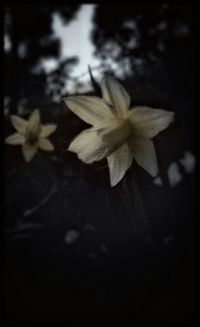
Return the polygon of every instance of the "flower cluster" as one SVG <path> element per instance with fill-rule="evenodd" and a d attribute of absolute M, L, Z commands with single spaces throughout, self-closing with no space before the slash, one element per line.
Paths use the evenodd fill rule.
<path fill-rule="evenodd" d="M 71 96 L 63 99 L 68 108 L 80 118 L 91 126 L 82 132 L 72 140 L 68 150 L 77 154 L 78 158 L 88 164 L 107 158 L 110 176 L 111 187 L 118 184 L 132 164 L 133 159 L 153 177 L 158 176 L 158 167 L 155 149 L 152 139 L 160 132 L 168 127 L 174 117 L 174 113 L 161 109 L 155 109 L 145 106 L 137 106 L 130 108 L 130 97 L 126 91 L 118 81 L 111 76 L 103 77 L 101 85 L 102 94 L 102 98 L 94 96 Z M 47 138 L 58 127 L 54 124 L 41 125 L 40 120 L 39 110 L 35 110 L 27 121 L 15 115 L 11 115 L 11 121 L 18 132 L 6 138 L 6 143 L 15 145 L 21 144 L 25 160 L 30 161 L 39 149 L 50 151 L 55 148 Z"/>

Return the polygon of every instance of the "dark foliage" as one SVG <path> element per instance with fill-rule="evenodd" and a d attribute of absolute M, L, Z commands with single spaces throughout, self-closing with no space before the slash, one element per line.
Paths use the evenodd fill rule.
<path fill-rule="evenodd" d="M 158 4 L 151 4 L 147 5 L 136 3 L 130 5 L 114 5 L 103 6 L 99 5 L 96 10 L 94 18 L 94 22 L 95 26 L 91 36 L 96 48 L 96 55 L 105 60 L 112 58 L 119 65 L 127 65 L 129 68 L 129 73 L 140 74 L 142 73 L 146 75 L 146 70 L 150 68 L 154 63 L 167 59 L 167 55 L 172 45 L 180 39 L 187 41 L 191 36 L 190 32 L 193 26 L 193 6 Z"/>
<path fill-rule="evenodd" d="M 52 97 L 52 95 L 61 94 L 64 85 L 63 81 L 67 80 L 69 69 L 77 62 L 77 58 L 68 58 L 63 62 L 59 60 L 60 50 L 60 40 L 52 36 L 52 18 L 55 13 L 60 14 L 65 23 L 69 23 L 76 13 L 79 7 L 78 5 L 64 6 L 49 6 L 27 5 L 21 5 L 18 4 L 5 7 L 5 17 L 4 21 L 5 29 L 5 35 L 9 40 L 11 47 L 5 54 L 5 76 L 4 95 L 9 98 L 9 108 L 11 113 L 16 113 L 18 105 L 20 100 L 25 100 L 26 105 L 33 107 L 41 101 Z M 57 59 L 59 64 L 57 69 L 53 72 L 49 74 L 42 69 L 38 71 L 34 68 L 39 65 L 41 61 L 49 58 Z"/>

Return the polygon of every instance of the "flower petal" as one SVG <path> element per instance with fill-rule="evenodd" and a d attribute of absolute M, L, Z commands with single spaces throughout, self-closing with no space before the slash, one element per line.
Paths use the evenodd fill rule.
<path fill-rule="evenodd" d="M 39 148 L 46 151 L 52 151 L 54 150 L 54 146 L 48 139 L 44 138 L 40 138 L 39 141 Z"/>
<path fill-rule="evenodd" d="M 20 117 L 15 115 L 11 115 L 11 121 L 13 125 L 18 132 L 22 134 L 25 134 L 26 127 L 27 125 L 27 121 L 24 119 Z"/>
<path fill-rule="evenodd" d="M 110 76 L 107 76 L 102 79 L 101 86 L 103 98 L 105 102 L 112 105 L 113 112 L 118 116 L 122 117 L 126 117 L 127 115 L 127 111 L 130 105 L 130 97 L 129 95 L 120 83 L 114 78 Z"/>
<path fill-rule="evenodd" d="M 133 155 L 130 149 L 127 144 L 124 144 L 117 150 L 107 157 L 109 170 L 110 175 L 110 179 L 111 185 L 112 187 L 116 185 L 124 176 L 126 172 L 130 167 L 132 163 L 133 159 Z"/>
<path fill-rule="evenodd" d="M 46 125 L 41 125 L 40 137 L 47 137 L 53 133 L 57 128 L 57 125 L 55 124 L 44 124 Z"/>
<path fill-rule="evenodd" d="M 137 107 L 130 112 L 130 116 L 129 117 L 134 133 L 147 138 L 152 138 L 158 134 L 161 131 L 167 128 L 171 122 L 172 122 L 174 117 L 174 113 L 161 109 L 154 109 L 149 107 L 143 106 L 139 106 L 141 107 Z"/>
<path fill-rule="evenodd" d="M 94 96 L 70 96 L 72 97 L 64 98 L 64 101 L 70 110 L 87 123 L 91 125 L 97 126 L 98 124 L 106 121 L 113 118 L 113 115 L 110 109 L 102 99 Z"/>
<path fill-rule="evenodd" d="M 133 155 L 138 164 L 144 169 L 152 176 L 155 177 L 158 173 L 158 167 L 156 154 L 153 142 L 152 141 L 142 137 L 137 136 L 133 136 L 129 139 L 128 144 L 133 153 Z"/>
<path fill-rule="evenodd" d="M 102 149 L 97 152 L 96 149 L 100 148 L 101 143 L 101 139 L 97 135 L 96 131 L 94 128 L 90 128 L 85 130 L 78 135 L 74 139 L 71 143 L 68 149 L 70 151 L 76 153 L 81 160 L 87 163 L 91 163 L 96 160 L 92 160 L 93 154 L 96 150 L 95 157 L 98 161 L 99 160 L 103 157 L 104 153 Z"/>
<path fill-rule="evenodd" d="M 34 132 L 38 132 L 36 131 L 39 130 L 40 126 L 40 113 L 38 109 L 35 109 L 31 114 L 28 120 L 28 129 Z"/>
<path fill-rule="evenodd" d="M 33 145 L 31 145 L 27 143 L 26 143 L 22 145 L 22 149 L 25 160 L 27 162 L 31 161 L 33 157 L 34 157 L 36 153 L 38 148 L 38 144 L 36 143 Z"/>
<path fill-rule="evenodd" d="M 18 133 L 15 133 L 9 136 L 5 139 L 5 143 L 12 145 L 19 145 L 24 144 L 25 140 L 25 137 L 22 135 Z"/>
<path fill-rule="evenodd" d="M 70 145 L 68 150 L 77 153 L 78 157 L 83 161 L 87 163 L 91 163 L 95 161 L 98 161 L 108 156 L 113 152 L 117 150 L 126 140 L 130 132 L 130 128 L 126 128 L 126 122 L 119 120 L 114 120 L 112 124 L 103 128 L 91 128 L 86 130 L 81 133 L 74 139 Z"/>

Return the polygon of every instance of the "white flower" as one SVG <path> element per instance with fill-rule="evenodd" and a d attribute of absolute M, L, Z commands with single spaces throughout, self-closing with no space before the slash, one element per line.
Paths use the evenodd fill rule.
<path fill-rule="evenodd" d="M 93 96 L 72 96 L 63 99 L 69 109 L 92 127 L 83 131 L 71 143 L 68 150 L 76 153 L 81 160 L 87 164 L 107 158 L 110 175 L 111 186 L 115 186 L 123 177 L 132 164 L 133 158 L 153 177 L 157 176 L 158 168 L 156 154 L 153 143 L 151 139 L 167 127 L 173 121 L 174 113 L 160 109 L 155 109 L 145 106 L 141 106 L 130 108 L 130 97 L 126 91 L 119 82 L 112 77 L 108 76 L 102 80 L 101 87 L 103 99 Z"/>
<path fill-rule="evenodd" d="M 11 121 L 17 132 L 7 137 L 4 141 L 8 144 L 15 145 L 22 145 L 22 149 L 24 157 L 27 162 L 33 158 L 39 148 L 46 151 L 50 151 L 54 150 L 54 145 L 46 138 L 56 130 L 57 125 L 53 124 L 48 124 L 42 125 L 40 121 L 40 113 L 38 109 L 35 109 L 31 114 L 28 120 L 26 120 L 20 117 L 15 115 L 11 115 Z"/>

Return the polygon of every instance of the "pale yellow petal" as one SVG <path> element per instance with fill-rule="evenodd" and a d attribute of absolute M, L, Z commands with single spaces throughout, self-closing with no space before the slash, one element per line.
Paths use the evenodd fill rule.
<path fill-rule="evenodd" d="M 26 143 L 22 145 L 22 149 L 25 160 L 27 162 L 31 161 L 32 159 L 35 155 L 38 149 L 38 144 L 36 143 L 32 145 L 27 143 Z"/>
<path fill-rule="evenodd" d="M 87 129 L 82 132 L 77 136 L 74 139 L 71 143 L 68 149 L 70 151 L 76 153 L 81 160 L 87 163 L 91 163 L 96 160 L 101 160 L 104 156 L 104 151 L 106 157 L 106 150 L 102 149 L 101 150 L 102 143 L 100 138 L 97 134 L 94 128 L 89 128 L 91 129 Z M 93 161 L 94 154 L 95 152 L 95 157 Z"/>
<path fill-rule="evenodd" d="M 125 122 L 115 122 L 109 126 L 104 127 L 99 129 L 93 128 L 88 129 L 79 134 L 72 142 L 69 147 L 69 151 L 77 153 L 78 157 L 83 161 L 87 163 L 91 163 L 95 161 L 98 161 L 108 156 L 115 151 L 124 143 L 127 138 L 129 134 L 130 130 L 124 126 Z"/>
<path fill-rule="evenodd" d="M 40 138 L 39 141 L 39 148 L 46 151 L 52 151 L 54 150 L 54 146 L 48 139 L 44 138 Z"/>
<path fill-rule="evenodd" d="M 133 159 L 133 155 L 130 149 L 127 144 L 124 144 L 117 150 L 107 157 L 111 184 L 112 187 L 119 183 L 124 176 L 126 172 L 130 167 L 132 163 Z"/>
<path fill-rule="evenodd" d="M 130 97 L 129 95 L 120 83 L 114 78 L 110 76 L 107 76 L 102 79 L 101 86 L 103 98 L 105 102 L 112 105 L 112 109 L 115 114 L 120 117 L 126 117 L 127 115 L 127 110 L 129 109 L 130 103 Z"/>
<path fill-rule="evenodd" d="M 28 120 L 28 129 L 31 131 L 35 132 L 39 131 L 40 125 L 40 113 L 38 109 L 35 109 L 31 114 Z"/>
<path fill-rule="evenodd" d="M 55 124 L 44 124 L 46 125 L 41 125 L 40 137 L 47 137 L 53 133 L 57 128 L 57 125 Z"/>
<path fill-rule="evenodd" d="M 129 139 L 128 144 L 129 146 L 132 151 L 134 157 L 138 164 L 144 169 L 152 176 L 155 177 L 158 173 L 158 167 L 156 154 L 153 142 L 151 140 L 141 137 L 137 136 L 133 136 Z"/>
<path fill-rule="evenodd" d="M 20 145 L 24 143 L 25 141 L 25 137 L 22 135 L 18 133 L 15 133 L 9 136 L 5 139 L 5 143 L 12 145 Z"/>
<path fill-rule="evenodd" d="M 152 138 L 158 134 L 160 132 L 168 127 L 171 122 L 172 122 L 174 117 L 174 113 L 172 112 L 161 109 L 155 109 L 148 107 L 144 106 L 140 106 L 130 111 L 130 114 L 129 118 L 132 126 L 132 129 L 134 133 L 147 138 Z"/>
<path fill-rule="evenodd" d="M 113 115 L 110 109 L 102 99 L 95 96 L 70 96 L 72 97 L 64 98 L 65 105 L 66 104 L 70 110 L 80 118 L 87 123 L 91 125 L 96 126 L 100 123 L 105 122 L 108 120 L 113 118 Z"/>
<path fill-rule="evenodd" d="M 20 117 L 15 115 L 11 115 L 11 121 L 16 130 L 21 134 L 25 134 L 27 123 L 28 122 L 24 119 Z"/>

